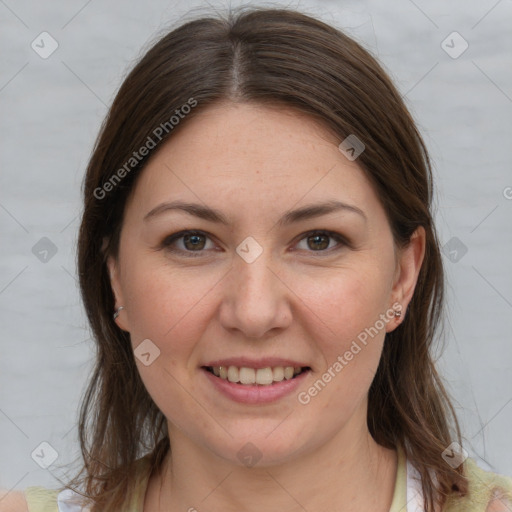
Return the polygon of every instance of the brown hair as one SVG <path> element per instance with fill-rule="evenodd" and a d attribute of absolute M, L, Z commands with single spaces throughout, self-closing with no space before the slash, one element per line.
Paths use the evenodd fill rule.
<path fill-rule="evenodd" d="M 431 211 L 433 188 L 431 166 L 425 145 L 403 100 L 380 65 L 362 46 L 340 31 L 313 18 L 292 10 L 247 8 L 221 16 L 190 20 L 158 40 L 133 68 L 124 81 L 101 128 L 84 180 L 84 208 L 78 243 L 78 262 L 81 293 L 97 347 L 96 364 L 80 409 L 79 437 L 84 465 L 73 482 L 94 500 L 93 512 L 120 510 L 133 485 L 133 464 L 140 456 L 152 452 L 153 467 L 158 467 L 170 449 L 165 417 L 153 402 L 139 377 L 128 334 L 119 329 L 112 318 L 114 303 L 106 262 L 107 255 L 117 255 L 119 237 L 126 200 L 143 168 L 158 146 L 200 111 L 220 101 L 249 102 L 265 105 L 285 106 L 316 119 L 341 141 L 352 133 L 366 145 L 357 161 L 373 184 L 384 206 L 397 247 L 405 246 L 418 226 L 426 230 L 426 252 L 414 294 L 401 325 L 386 336 L 382 357 L 369 391 L 368 428 L 378 444 L 390 448 L 402 447 L 421 475 L 426 512 L 432 512 L 435 503 L 443 503 L 450 491 L 468 492 L 462 466 L 453 470 L 440 455 L 454 439 L 462 444 L 457 418 L 433 361 L 432 349 L 442 318 L 444 291 L 444 271 Z M 167 127 L 160 130 L 157 147 L 134 157 L 134 152 L 154 141 L 156 128 Z M 177 123 L 168 121 L 185 105 L 195 103 Z"/>

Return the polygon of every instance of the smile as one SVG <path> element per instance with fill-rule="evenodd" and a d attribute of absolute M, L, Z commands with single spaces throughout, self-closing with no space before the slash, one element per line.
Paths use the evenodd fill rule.
<path fill-rule="evenodd" d="M 206 378 L 210 385 L 205 393 L 214 393 L 212 400 L 216 401 L 218 394 L 232 401 L 249 405 L 264 405 L 277 401 L 295 393 L 313 371 L 309 366 L 290 365 L 291 361 L 286 364 L 278 365 L 278 361 L 258 362 L 249 367 L 250 361 L 243 362 L 239 361 L 240 366 L 232 364 L 236 361 L 229 361 L 230 365 L 219 361 L 206 366 L 201 367 L 202 373 Z"/>
<path fill-rule="evenodd" d="M 205 369 L 217 377 L 232 383 L 239 383 L 243 385 L 252 385 L 269 386 L 276 383 L 292 379 L 309 369 L 309 367 L 280 366 L 260 368 L 240 367 L 231 365 L 229 366 L 213 366 L 205 367 Z"/>

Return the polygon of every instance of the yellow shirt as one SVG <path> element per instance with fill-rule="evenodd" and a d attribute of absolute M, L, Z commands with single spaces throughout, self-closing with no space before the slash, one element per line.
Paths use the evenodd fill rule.
<path fill-rule="evenodd" d="M 463 498 L 452 495 L 444 508 L 443 512 L 488 512 L 489 503 L 493 499 L 500 499 L 505 506 L 501 509 L 496 507 L 495 510 L 512 510 L 512 478 L 486 471 L 480 468 L 472 459 L 468 458 L 464 463 L 466 468 L 469 484 L 469 494 Z M 390 512 L 423 512 L 421 494 L 414 499 L 414 494 L 421 491 L 421 484 L 414 485 L 412 479 L 412 466 L 408 462 L 402 449 L 400 447 L 397 451 L 398 457 L 397 475 Z M 25 492 L 29 512 L 86 512 L 87 509 L 81 509 L 72 506 L 71 501 L 61 494 L 58 503 L 59 491 L 46 489 L 41 487 L 28 487 Z M 122 512 L 143 512 L 143 506 L 150 473 L 149 459 L 148 456 L 138 459 L 137 466 L 136 488 L 131 502 L 124 507 Z M 65 493 L 71 494 L 69 490 Z"/>

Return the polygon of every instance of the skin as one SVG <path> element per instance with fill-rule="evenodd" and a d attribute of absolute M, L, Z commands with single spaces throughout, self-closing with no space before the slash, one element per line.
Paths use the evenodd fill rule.
<path fill-rule="evenodd" d="M 398 301 L 404 312 L 412 296 L 424 254 L 425 234 L 420 227 L 404 250 L 396 249 L 384 209 L 357 161 L 350 161 L 338 150 L 339 141 L 312 119 L 290 111 L 255 105 L 227 103 L 211 107 L 185 123 L 149 161 L 127 203 L 118 256 L 108 260 L 116 306 L 124 305 L 116 321 L 120 328 L 130 333 L 133 348 L 149 338 L 161 353 L 148 367 L 136 360 L 143 383 L 167 419 L 172 451 L 161 471 L 151 475 L 144 510 L 186 511 L 192 508 L 213 512 L 258 511 L 389 511 L 394 488 L 397 463 L 396 452 L 376 445 L 366 426 L 368 391 L 378 365 L 386 333 L 398 327 L 400 318 L 392 318 L 306 406 L 299 403 L 295 392 L 269 405 L 238 404 L 215 391 L 199 366 L 218 358 L 236 356 L 289 356 L 313 368 L 297 392 L 307 390 L 350 346 L 357 337 Z M 360 208 L 366 217 L 344 210 L 283 226 L 276 223 L 287 210 L 334 199 Z M 146 214 L 163 202 L 179 199 L 221 210 L 229 222 L 229 227 L 173 210 L 143 220 Z M 199 252 L 182 238 L 174 242 L 175 253 L 161 245 L 168 236 L 187 229 L 204 231 Z M 235 252 L 238 245 L 250 235 L 264 250 L 254 262 L 248 263 Z M 248 441 L 257 447 L 262 459 L 253 467 L 245 467 L 236 455 Z M 348 244 L 327 237 L 325 250 L 309 237 L 312 230 L 328 230 L 346 237 Z"/>

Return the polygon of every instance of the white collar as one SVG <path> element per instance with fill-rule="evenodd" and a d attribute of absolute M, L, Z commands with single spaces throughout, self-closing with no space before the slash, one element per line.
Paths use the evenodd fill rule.
<path fill-rule="evenodd" d="M 423 503 L 423 494 L 421 486 L 421 479 L 419 473 L 407 458 L 406 465 L 406 498 L 407 508 L 406 512 L 424 512 Z M 58 510 L 60 512 L 91 512 L 88 507 L 82 508 L 77 502 L 77 498 L 81 497 L 69 488 L 59 493 L 57 500 Z"/>
<path fill-rule="evenodd" d="M 421 484 L 421 478 L 419 473 L 407 458 L 406 467 L 407 482 L 406 485 L 407 488 L 406 501 L 407 512 L 424 512 L 423 495 Z"/>
<path fill-rule="evenodd" d="M 90 507 L 81 507 L 77 499 L 82 497 L 71 489 L 65 489 L 58 494 L 57 500 L 58 512 L 90 512 Z"/>

